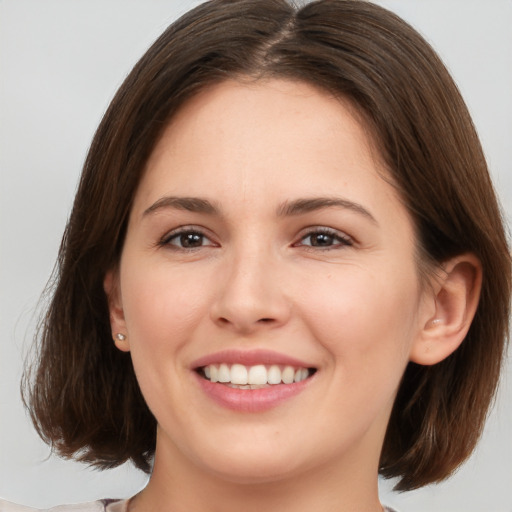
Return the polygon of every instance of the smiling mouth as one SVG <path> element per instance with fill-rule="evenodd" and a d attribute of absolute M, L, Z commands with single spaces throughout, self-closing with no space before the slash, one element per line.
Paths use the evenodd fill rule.
<path fill-rule="evenodd" d="M 316 372 L 316 368 L 311 368 L 275 365 L 259 365 L 247 366 L 240 364 L 232 364 L 223 363 L 219 364 L 212 364 L 198 368 L 197 371 L 201 377 L 213 383 L 223 384 L 229 387 L 240 389 L 260 389 L 276 385 L 297 383 L 305 380 L 309 378 Z"/>

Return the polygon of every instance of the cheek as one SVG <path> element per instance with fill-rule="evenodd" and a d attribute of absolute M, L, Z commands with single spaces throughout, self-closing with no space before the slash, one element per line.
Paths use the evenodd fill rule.
<path fill-rule="evenodd" d="M 187 392 L 183 387 L 183 374 L 182 355 L 202 318 L 207 314 L 204 276 L 197 272 L 175 271 L 167 263 L 149 264 L 145 265 L 135 259 L 127 260 L 125 267 L 121 267 L 123 307 L 130 346 L 131 355 L 137 379 L 143 395 L 151 411 L 160 419 L 169 415 L 175 418 L 186 414 L 186 407 L 178 398 Z M 169 403 L 174 403 L 172 409 L 161 405 Z"/>
<path fill-rule="evenodd" d="M 367 368 L 372 363 L 376 371 L 382 367 L 384 372 L 386 364 L 396 364 L 405 365 L 408 357 L 409 348 L 416 334 L 419 291 L 415 270 L 403 271 L 396 268 L 386 272 L 369 272 L 367 268 L 353 266 L 328 277 L 321 289 L 313 288 L 302 304 L 303 315 L 315 337 L 340 364 L 348 370 L 353 363 L 355 372 L 362 366 Z"/>
<path fill-rule="evenodd" d="M 195 324 L 207 313 L 206 309 L 207 297 L 204 280 L 200 272 L 189 272 L 185 269 L 174 270 L 165 264 L 153 265 L 144 268 L 140 265 L 135 273 L 128 270 L 135 267 L 128 265 L 126 275 L 121 277 L 123 285 L 122 289 L 123 307 L 127 329 L 133 342 L 153 351 L 163 350 L 184 342 Z"/>
<path fill-rule="evenodd" d="M 388 420 L 388 416 L 409 357 L 409 349 L 415 335 L 416 308 L 418 299 L 415 278 L 396 279 L 393 287 L 390 280 L 382 275 L 353 271 L 338 278 L 329 279 L 329 289 L 310 294 L 307 302 L 302 305 L 303 317 L 317 342 L 323 346 L 326 357 L 325 367 L 328 384 L 325 403 L 318 405 L 318 416 L 326 419 L 322 428 L 351 432 L 355 437 L 359 431 L 366 431 L 377 417 L 384 425 Z"/>

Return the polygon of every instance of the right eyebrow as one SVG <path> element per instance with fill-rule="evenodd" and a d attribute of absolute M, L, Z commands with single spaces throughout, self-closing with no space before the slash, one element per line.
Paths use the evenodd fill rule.
<path fill-rule="evenodd" d="M 299 215 L 320 210 L 326 208 L 338 208 L 347 209 L 357 213 L 367 218 L 377 225 L 378 223 L 374 216 L 365 208 L 362 205 L 346 199 L 338 197 L 313 197 L 311 198 L 304 198 L 295 200 L 290 202 L 286 201 L 279 207 L 277 212 L 278 216 L 288 216 Z"/>
<path fill-rule="evenodd" d="M 182 210 L 199 213 L 203 213 L 213 215 L 219 215 L 220 213 L 217 207 L 216 207 L 209 201 L 205 199 L 194 197 L 165 196 L 159 199 L 144 211 L 142 215 L 144 217 L 157 211 L 164 208 L 168 208 Z"/>

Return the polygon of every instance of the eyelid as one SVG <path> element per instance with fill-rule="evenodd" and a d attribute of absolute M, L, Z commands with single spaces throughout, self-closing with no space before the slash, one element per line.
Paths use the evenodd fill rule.
<path fill-rule="evenodd" d="M 353 246 L 355 244 L 355 240 L 344 232 L 336 229 L 325 226 L 313 226 L 303 229 L 298 237 L 298 241 L 293 244 L 293 246 L 299 246 L 309 250 L 330 250 Z M 326 234 L 338 240 L 338 243 L 325 247 L 308 245 L 302 243 L 303 240 L 315 234 Z"/>
<path fill-rule="evenodd" d="M 184 225 L 173 229 L 165 233 L 158 241 L 157 245 L 171 247 L 178 250 L 184 250 L 188 251 L 201 248 L 202 247 L 214 247 L 220 245 L 215 242 L 212 235 L 204 228 L 200 227 L 196 225 Z M 200 246 L 201 247 L 189 248 L 181 247 L 177 245 L 170 243 L 172 239 L 187 233 L 192 233 L 197 234 L 207 239 L 210 243 Z"/>

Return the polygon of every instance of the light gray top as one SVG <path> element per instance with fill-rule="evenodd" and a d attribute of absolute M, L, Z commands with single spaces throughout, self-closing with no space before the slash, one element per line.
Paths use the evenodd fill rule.
<path fill-rule="evenodd" d="M 87 503 L 67 505 L 62 505 L 46 509 L 36 509 L 11 503 L 0 499 L 0 512 L 127 512 L 127 509 L 129 500 L 101 500 Z"/>
<path fill-rule="evenodd" d="M 62 505 L 48 509 L 36 509 L 29 507 L 14 504 L 0 499 L 0 512 L 127 512 L 129 500 L 101 500 L 87 503 L 70 505 Z M 398 512 L 395 510 L 388 507 L 384 507 L 384 512 Z"/>

